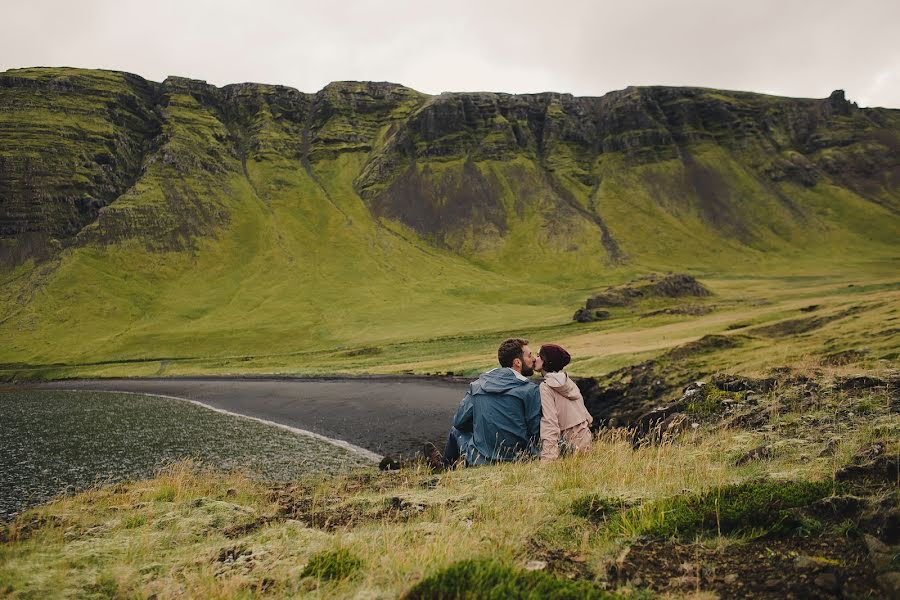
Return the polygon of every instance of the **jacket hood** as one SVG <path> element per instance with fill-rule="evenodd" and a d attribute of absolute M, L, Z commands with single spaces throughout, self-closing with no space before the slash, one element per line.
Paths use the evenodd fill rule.
<path fill-rule="evenodd" d="M 548 386 L 561 395 L 572 401 L 579 401 L 583 399 L 580 391 L 576 384 L 568 376 L 565 372 L 547 373 L 544 377 L 544 381 Z"/>
<path fill-rule="evenodd" d="M 530 387 L 536 385 L 534 382 L 520 380 L 511 368 L 504 368 L 500 367 L 481 374 L 478 379 L 470 384 L 470 389 L 472 394 L 484 393 L 493 394 L 505 394 L 510 393 L 517 396 L 521 393 L 526 393 Z"/>

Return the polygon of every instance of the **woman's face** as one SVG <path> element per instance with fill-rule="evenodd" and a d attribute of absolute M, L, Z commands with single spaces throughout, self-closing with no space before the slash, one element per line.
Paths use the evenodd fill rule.
<path fill-rule="evenodd" d="M 544 373 L 544 361 L 542 356 L 539 353 L 535 358 L 534 366 L 534 370 L 538 372 Z"/>

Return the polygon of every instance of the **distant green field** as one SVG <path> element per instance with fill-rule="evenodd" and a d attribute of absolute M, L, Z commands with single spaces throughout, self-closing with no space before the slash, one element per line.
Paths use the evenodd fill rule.
<path fill-rule="evenodd" d="M 453 288 L 438 279 L 415 293 L 382 281 L 364 285 L 372 300 L 360 298 L 361 290 L 343 290 L 340 284 L 305 297 L 299 284 L 280 281 L 280 273 L 247 272 L 252 284 L 200 288 L 194 282 L 205 269 L 195 269 L 165 286 L 166 294 L 151 294 L 142 319 L 127 312 L 94 315 L 97 330 L 114 332 L 86 349 L 85 321 L 73 314 L 70 327 L 62 326 L 43 332 L 45 344 L 30 336 L 17 339 L 19 353 L 33 348 L 37 358 L 28 364 L 7 364 L 1 373 L 7 378 L 36 378 L 213 374 L 280 374 L 453 373 L 471 375 L 494 365 L 496 346 L 505 336 L 524 336 L 537 344 L 556 341 L 571 349 L 574 359 L 568 371 L 578 375 L 597 375 L 643 360 L 710 334 L 741 335 L 751 340 L 737 348 L 718 352 L 708 358 L 710 371 L 741 370 L 751 373 L 786 364 L 818 364 L 829 355 L 856 350 L 849 365 L 857 368 L 897 366 L 900 347 L 900 281 L 893 277 L 892 262 L 842 266 L 816 274 L 700 276 L 715 295 L 698 303 L 712 310 L 703 315 L 651 314 L 662 309 L 697 304 L 697 299 L 658 300 L 613 310 L 610 319 L 584 324 L 572 322 L 572 313 L 590 295 L 588 286 L 555 292 L 551 286 L 528 285 L 468 267 L 474 276 L 484 277 L 491 289 Z M 822 324 L 799 334 L 761 335 L 753 329 L 797 319 L 822 318 Z M 136 275 L 117 278 L 130 294 L 150 287 Z M 466 266 L 447 261 L 447 272 L 465 273 Z M 73 306 L 56 306 L 57 313 L 72 313 Z M 487 291 L 504 299 L 492 304 Z M 102 271 L 87 269 L 81 272 L 97 277 Z M 103 287 L 109 303 L 112 286 Z M 84 298 L 82 307 L 99 300 Z M 817 305 L 813 313 L 800 310 Z"/>

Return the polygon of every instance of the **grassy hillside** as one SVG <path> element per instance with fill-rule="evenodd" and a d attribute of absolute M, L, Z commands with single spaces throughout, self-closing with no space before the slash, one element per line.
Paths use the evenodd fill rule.
<path fill-rule="evenodd" d="M 447 94 L 432 98 L 396 84 L 337 82 L 312 95 L 277 86 L 244 84 L 220 88 L 174 76 L 159 84 L 129 74 L 71 69 L 23 69 L 0 74 L 0 332 L 0 360 L 4 378 L 124 374 L 386 372 L 473 371 L 486 365 L 498 340 L 513 332 L 575 345 L 583 374 L 596 374 L 750 318 L 759 322 L 778 319 L 804 295 L 836 296 L 841 285 L 872 280 L 890 294 L 900 232 L 896 170 L 900 164 L 897 110 L 859 109 L 838 95 L 821 101 L 687 88 L 629 88 L 597 99 L 563 95 Z M 570 317 L 588 295 L 638 276 L 670 270 L 704 276 L 722 301 L 709 317 L 640 320 L 639 312 L 619 312 L 602 325 L 575 326 Z M 615 331 L 647 331 L 645 341 L 618 345 Z M 779 342 L 785 353 L 815 352 L 814 342 Z M 657 325 L 675 328 L 672 337 L 650 333 Z M 890 355 L 880 341 L 868 357 Z"/>
<path fill-rule="evenodd" d="M 335 478 L 312 477 L 282 484 L 261 482 L 244 474 L 209 473 L 190 464 L 174 465 L 154 479 L 94 489 L 27 512 L 0 532 L 0 593 L 13 598 L 64 596 L 249 598 L 254 597 L 391 597 L 424 598 L 529 597 L 610 598 L 689 597 L 782 598 L 789 594 L 831 598 L 889 597 L 896 592 L 898 492 L 896 376 L 851 377 L 809 371 L 782 373 L 776 386 L 747 380 L 743 392 L 724 391 L 728 384 L 711 382 L 674 416 L 682 419 L 658 441 L 649 433 L 633 448 L 633 431 L 608 430 L 597 438 L 592 452 L 550 464 L 523 463 L 434 473 L 418 464 L 387 474 L 363 470 Z"/>

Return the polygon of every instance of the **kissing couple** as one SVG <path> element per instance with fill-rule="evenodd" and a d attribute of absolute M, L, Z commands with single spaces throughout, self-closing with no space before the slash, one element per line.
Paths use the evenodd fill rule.
<path fill-rule="evenodd" d="M 511 338 L 500 343 L 497 354 L 499 366 L 482 374 L 470 386 L 459 406 L 442 452 L 430 442 L 422 449 L 427 461 L 434 469 L 447 469 L 464 460 L 466 467 L 538 458 L 543 462 L 553 461 L 563 453 L 588 451 L 592 441 L 590 426 L 593 420 L 586 408 L 580 390 L 564 370 L 571 360 L 569 352 L 557 344 L 544 344 L 534 356 L 527 339 Z M 536 371 L 544 377 L 539 383 L 531 380 Z"/>

